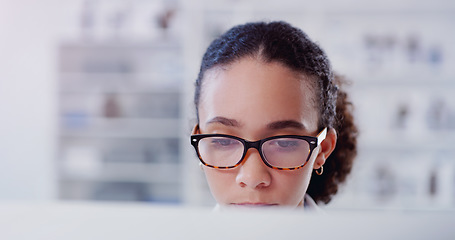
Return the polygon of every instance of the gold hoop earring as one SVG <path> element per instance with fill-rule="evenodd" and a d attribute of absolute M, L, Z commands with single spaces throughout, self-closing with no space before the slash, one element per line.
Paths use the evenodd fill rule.
<path fill-rule="evenodd" d="M 320 168 L 315 170 L 315 173 L 318 175 L 322 175 L 323 173 L 323 167 L 322 164 Z"/>

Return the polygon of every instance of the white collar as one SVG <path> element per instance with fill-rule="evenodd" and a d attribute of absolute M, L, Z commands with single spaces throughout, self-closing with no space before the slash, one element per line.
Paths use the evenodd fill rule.
<path fill-rule="evenodd" d="M 310 195 L 306 194 L 305 194 L 304 198 L 304 202 L 303 207 L 305 210 L 309 210 L 313 212 L 321 213 L 323 212 L 322 210 L 312 198 Z"/>

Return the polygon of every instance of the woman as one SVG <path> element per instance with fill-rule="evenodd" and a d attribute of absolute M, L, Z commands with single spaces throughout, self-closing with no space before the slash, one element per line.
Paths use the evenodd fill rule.
<path fill-rule="evenodd" d="M 313 205 L 313 200 L 318 203 L 328 203 L 350 171 L 356 152 L 356 138 L 357 132 L 346 96 L 337 86 L 328 60 L 324 52 L 301 31 L 284 22 L 264 23 L 260 22 L 236 26 L 212 42 L 203 57 L 200 72 L 196 81 L 195 102 L 198 123 L 194 128 L 191 139 L 202 165 L 213 196 L 220 206 L 245 206 L 249 207 L 278 206 L 296 207 Z"/>

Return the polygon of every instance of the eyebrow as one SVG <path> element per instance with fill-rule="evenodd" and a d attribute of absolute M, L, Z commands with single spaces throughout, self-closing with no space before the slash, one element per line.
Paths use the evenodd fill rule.
<path fill-rule="evenodd" d="M 207 121 L 207 124 L 216 123 L 218 123 L 226 126 L 235 127 L 240 127 L 241 125 L 237 120 L 233 119 L 231 119 L 223 117 L 218 116 L 211 119 L 212 120 Z"/>
<path fill-rule="evenodd" d="M 267 128 L 274 130 L 276 130 L 288 128 L 302 129 L 306 129 L 304 125 L 301 123 L 297 121 L 293 120 L 286 120 L 282 121 L 278 121 L 270 123 L 267 126 Z"/>
<path fill-rule="evenodd" d="M 306 127 L 301 123 L 297 121 L 293 120 L 284 120 L 282 121 L 278 121 L 267 124 L 266 128 L 273 130 L 277 130 L 289 128 L 302 129 L 306 129 Z M 218 123 L 226 126 L 235 127 L 240 127 L 243 125 L 235 119 L 230 119 L 225 117 L 217 116 L 208 121 L 207 120 L 207 124 Z"/>

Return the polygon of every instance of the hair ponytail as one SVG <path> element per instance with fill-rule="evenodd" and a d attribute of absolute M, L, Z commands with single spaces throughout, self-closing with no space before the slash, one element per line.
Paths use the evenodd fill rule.
<path fill-rule="evenodd" d="M 357 154 L 357 147 L 356 147 L 358 131 L 354 121 L 353 110 L 353 106 L 348 97 L 347 93 L 342 90 L 342 85 L 346 84 L 345 78 L 335 74 L 334 81 L 337 86 L 338 84 L 338 90 L 336 104 L 336 113 L 334 127 L 337 133 L 337 141 L 335 149 L 325 162 L 324 167 L 324 173 L 320 175 L 313 174 L 307 192 L 316 202 L 322 202 L 326 204 L 330 202 L 333 195 L 337 193 L 339 184 L 345 182 L 346 179 L 351 170 L 354 159 Z"/>

